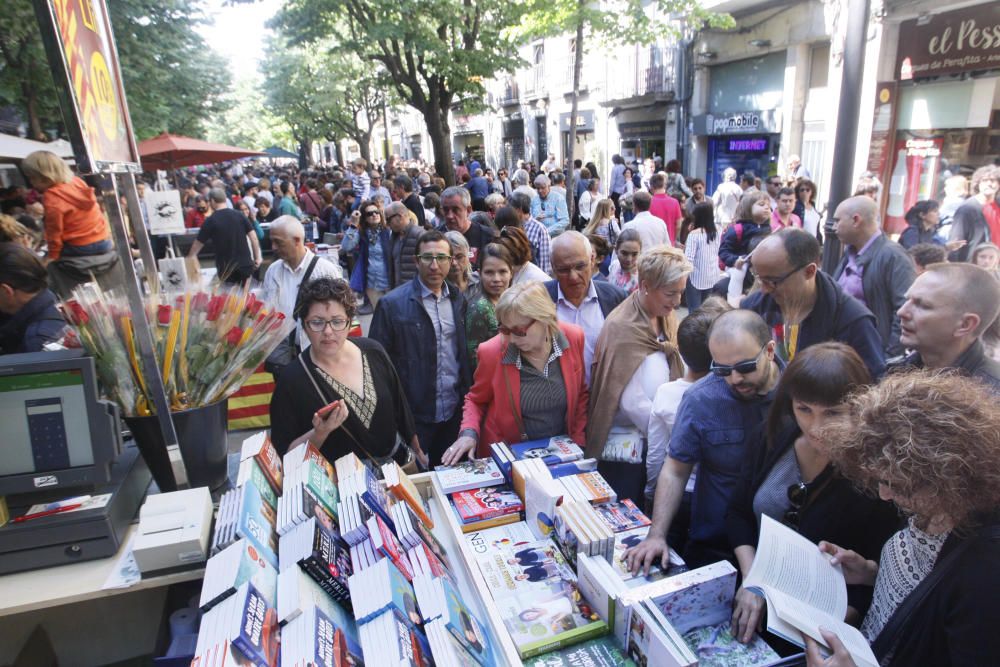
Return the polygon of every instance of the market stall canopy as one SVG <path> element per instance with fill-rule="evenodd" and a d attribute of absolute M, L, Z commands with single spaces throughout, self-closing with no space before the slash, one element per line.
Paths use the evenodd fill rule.
<path fill-rule="evenodd" d="M 227 145 L 212 143 L 188 137 L 164 133 L 158 136 L 139 143 L 138 147 L 142 165 L 145 170 L 152 171 L 159 169 L 168 170 L 182 167 L 216 163 L 250 156 L 264 156 L 261 152 Z"/>
<path fill-rule="evenodd" d="M 299 156 L 297 154 L 282 148 L 275 146 L 270 146 L 263 151 L 267 156 L 273 159 L 279 158 L 298 159 Z"/>
<path fill-rule="evenodd" d="M 62 158 L 67 159 L 74 158 L 71 146 L 66 140 L 58 140 L 47 143 L 35 141 L 7 134 L 0 134 L 0 161 L 8 161 L 21 160 L 31 153 L 40 150 L 50 151 Z"/>

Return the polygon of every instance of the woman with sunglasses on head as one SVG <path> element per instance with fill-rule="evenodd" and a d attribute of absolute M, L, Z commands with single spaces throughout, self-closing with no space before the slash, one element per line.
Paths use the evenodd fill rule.
<path fill-rule="evenodd" d="M 817 185 L 809 179 L 800 179 L 794 187 L 796 198 L 793 214 L 799 217 L 802 222 L 802 228 L 815 237 L 822 244 L 822 214 L 814 207 L 817 194 Z"/>
<path fill-rule="evenodd" d="M 514 443 L 568 434 L 575 442 L 582 443 L 587 420 L 588 393 L 583 360 L 584 332 L 579 326 L 558 322 L 555 305 L 543 284 L 534 281 L 511 286 L 500 298 L 496 308 L 500 334 L 478 346 L 478 362 L 472 387 L 466 396 L 459 439 L 443 453 L 442 464 L 451 465 L 467 457 L 481 458 L 489 455 L 489 444 L 499 441 Z"/>
<path fill-rule="evenodd" d="M 372 312 L 377 305 L 379 300 L 390 288 L 389 265 L 392 260 L 391 247 L 391 233 L 385 221 L 383 211 L 376 200 L 371 199 L 363 201 L 359 209 L 360 217 L 352 216 L 341 245 L 341 253 L 354 253 L 356 260 L 351 274 L 350 285 L 355 291 L 366 296 L 369 303 L 360 311 L 364 314 Z"/>
<path fill-rule="evenodd" d="M 296 313 L 310 344 L 279 376 L 270 405 L 272 441 L 280 455 L 305 440 L 310 440 L 331 462 L 352 451 L 363 461 L 380 464 L 393 459 L 402 465 L 408 462 L 411 451 L 426 463 L 417 438 L 412 414 L 395 369 L 383 348 L 376 340 L 360 337 L 350 338 L 348 333 L 356 311 L 354 292 L 343 279 L 319 278 L 301 287 Z"/>
<path fill-rule="evenodd" d="M 778 384 L 766 426 L 766 436 L 748 447 L 744 470 L 731 496 L 726 519 L 727 532 L 743 577 L 747 577 L 754 559 L 762 514 L 782 522 L 815 543 L 824 539 L 854 550 L 868 558 L 875 557 L 888 537 L 899 528 L 899 517 L 891 504 L 862 493 L 832 467 L 828 448 L 820 436 L 823 426 L 847 413 L 844 402 L 851 393 L 863 390 L 873 382 L 870 374 L 857 352 L 843 343 L 826 342 L 804 349 L 787 365 Z M 735 598 L 732 633 L 740 642 L 749 642 L 761 625 L 766 606 L 763 598 L 741 587 Z M 850 621 L 861 619 L 871 599 L 871 586 L 851 586 L 848 593 Z"/>
<path fill-rule="evenodd" d="M 993 393 L 981 382 L 963 376 L 930 371 L 891 374 L 879 384 L 849 399 L 846 418 L 836 422 L 822 433 L 834 463 L 853 483 L 895 505 L 907 518 L 905 526 L 886 541 L 877 560 L 827 540 L 818 545 L 834 567 L 841 568 L 848 584 L 874 585 L 873 601 L 860 627 L 879 664 L 885 667 L 931 666 L 936 667 L 996 665 L 1000 651 L 996 600 L 1000 597 L 1000 444 L 1000 416 Z M 815 642 L 806 638 L 808 666 L 852 667 L 855 663 L 837 635 L 819 628 L 833 655 L 824 658 Z"/>

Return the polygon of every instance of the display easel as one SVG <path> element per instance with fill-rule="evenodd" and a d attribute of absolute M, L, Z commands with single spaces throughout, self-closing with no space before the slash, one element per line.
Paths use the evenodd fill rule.
<path fill-rule="evenodd" d="M 124 275 L 124 287 L 130 308 L 147 390 L 154 407 L 168 454 L 184 468 L 160 370 L 156 362 L 154 341 L 144 305 L 144 291 L 157 292 L 160 288 L 155 259 L 149 237 L 143 223 L 134 174 L 142 172 L 123 86 L 116 47 L 105 0 L 78 0 L 74 4 L 50 0 L 32 0 L 79 172 L 100 192 Z M 138 274 L 132 259 L 129 236 L 120 201 L 120 194 L 125 195 L 133 237 L 138 245 L 143 264 L 143 277 Z"/>

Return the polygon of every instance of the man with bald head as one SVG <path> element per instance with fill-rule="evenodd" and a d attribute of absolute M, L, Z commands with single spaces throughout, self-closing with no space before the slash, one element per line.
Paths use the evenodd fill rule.
<path fill-rule="evenodd" d="M 665 537 L 680 506 L 686 484 L 695 465 L 699 465 L 692 505 L 690 537 L 682 555 L 691 568 L 732 557 L 725 524 L 726 510 L 742 466 L 747 444 L 765 421 L 784 363 L 775 354 L 775 344 L 768 326 L 758 314 L 748 310 L 736 310 L 721 314 L 709 328 L 708 343 L 712 358 L 708 374 L 684 392 L 668 446 L 668 454 L 660 471 L 655 492 L 652 524 L 645 540 L 625 554 L 631 571 L 646 570 L 654 564 L 666 569 L 669 552 Z"/>
<path fill-rule="evenodd" d="M 930 265 L 912 284 L 906 294 L 906 301 L 899 310 L 902 344 L 914 351 L 900 362 L 892 365 L 890 371 L 909 368 L 958 369 L 963 373 L 981 379 L 1000 393 L 1000 364 L 986 354 L 980 337 L 1000 316 L 1000 283 L 988 272 L 980 267 L 966 263 L 940 263 Z"/>
<path fill-rule="evenodd" d="M 874 314 L 886 357 L 902 354 L 904 349 L 899 340 L 900 328 L 897 312 L 905 300 L 905 293 L 915 279 L 915 269 L 912 261 L 901 246 L 884 235 L 879 227 L 877 203 L 866 196 L 856 196 L 843 201 L 835 210 L 835 233 L 846 249 L 833 277 L 847 293 L 860 301 Z"/>
<path fill-rule="evenodd" d="M 394 288 L 410 281 L 417 275 L 416 244 L 424 229 L 420 227 L 408 208 L 400 201 L 390 203 L 384 210 L 384 216 L 391 231 L 390 240 L 390 286 Z"/>
<path fill-rule="evenodd" d="M 755 312 L 763 317 L 776 344 L 776 353 L 786 362 L 792 361 L 796 353 L 814 344 L 829 341 L 843 342 L 856 350 L 874 377 L 880 377 L 885 372 L 885 357 L 875 318 L 869 309 L 848 294 L 828 275 L 819 271 L 820 247 L 815 237 L 802 229 L 788 228 L 769 235 L 757 247 L 753 254 L 751 270 L 759 288 L 742 301 L 741 307 Z"/>
<path fill-rule="evenodd" d="M 552 239 L 552 266 L 556 279 L 544 283 L 556 306 L 557 316 L 560 321 L 578 325 L 584 330 L 585 338 L 584 360 L 587 382 L 589 382 L 595 347 L 606 317 L 627 297 L 625 291 L 609 282 L 592 280 L 594 254 L 589 240 L 578 231 L 567 231 Z"/>

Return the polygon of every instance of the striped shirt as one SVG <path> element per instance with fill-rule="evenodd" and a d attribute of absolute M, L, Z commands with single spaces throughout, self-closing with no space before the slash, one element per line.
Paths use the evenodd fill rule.
<path fill-rule="evenodd" d="M 694 288 L 701 290 L 708 289 L 714 286 L 721 276 L 718 264 L 718 255 L 721 242 L 721 234 L 717 233 L 715 238 L 711 243 L 707 241 L 707 236 L 703 230 L 695 230 L 687 237 L 685 247 L 685 256 L 695 268 L 688 278 Z"/>
<path fill-rule="evenodd" d="M 520 409 L 525 433 L 529 439 L 542 439 L 565 433 L 566 429 L 567 392 L 559 361 L 569 342 L 560 331 L 552 340 L 552 351 L 541 371 L 528 364 L 522 363 L 521 353 L 515 346 L 509 345 L 501 363 L 515 366 L 520 372 Z"/>
<path fill-rule="evenodd" d="M 524 222 L 522 227 L 532 248 L 532 261 L 547 274 L 551 274 L 551 241 L 549 233 L 545 226 L 532 217 Z"/>

